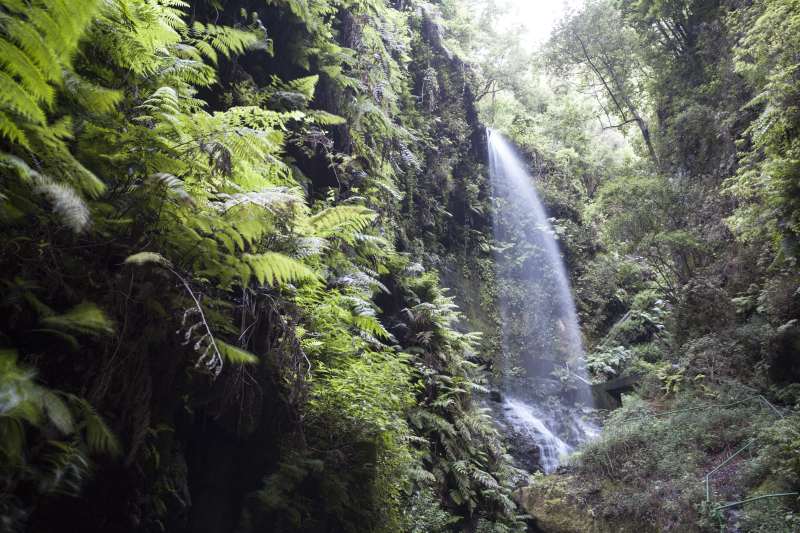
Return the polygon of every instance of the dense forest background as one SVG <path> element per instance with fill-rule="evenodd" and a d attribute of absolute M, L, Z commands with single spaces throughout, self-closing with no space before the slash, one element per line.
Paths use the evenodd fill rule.
<path fill-rule="evenodd" d="M 82 0 L 0 0 L 0 530 L 7 531 L 199 532 L 530 531 L 796 531 L 800 526 L 800 276 L 797 266 L 800 209 L 800 2 L 793 0 L 592 0 L 566 16 L 542 48 L 530 48 L 500 0 Z M 497 299 L 525 299 L 525 287 L 495 275 L 494 258 L 508 247 L 492 238 L 493 203 L 486 175 L 486 125 L 507 133 L 533 168 L 570 272 L 587 350 L 586 367 L 595 383 L 636 375 L 638 386 L 604 422 L 604 431 L 554 476 L 528 475 L 509 454 L 511 444 L 493 423 L 489 395 L 520 354 L 502 352 Z M 704 476 L 744 447 L 711 478 Z M 719 503 L 755 499 L 726 510 Z"/>

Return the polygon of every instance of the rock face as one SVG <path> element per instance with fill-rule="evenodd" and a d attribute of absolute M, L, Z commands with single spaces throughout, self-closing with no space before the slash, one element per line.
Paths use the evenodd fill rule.
<path fill-rule="evenodd" d="M 646 533 L 658 531 L 654 528 L 617 520 L 611 520 L 606 516 L 601 516 L 595 512 L 590 498 L 577 496 L 573 487 L 592 482 L 568 473 L 561 473 L 557 475 L 543 476 L 534 476 L 530 485 L 519 489 L 514 496 L 517 502 L 531 518 L 529 531 L 548 533 Z"/>
<path fill-rule="evenodd" d="M 568 492 L 569 478 L 565 476 L 550 476 L 534 482 L 531 486 L 522 488 L 515 493 L 516 500 L 520 505 L 533 519 L 534 529 L 546 533 L 611 533 L 611 530 L 605 529 L 594 521 L 591 515 L 591 510 L 572 500 Z"/>

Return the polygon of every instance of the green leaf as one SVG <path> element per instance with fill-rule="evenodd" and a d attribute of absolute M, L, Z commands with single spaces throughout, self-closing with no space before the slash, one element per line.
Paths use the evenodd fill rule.
<path fill-rule="evenodd" d="M 62 434 L 71 434 L 74 430 L 74 422 L 72 414 L 67 406 L 57 393 L 46 390 L 42 392 L 42 403 L 49 419 L 58 429 Z"/>
<path fill-rule="evenodd" d="M 170 262 L 160 254 L 156 252 L 143 251 L 130 256 L 125 259 L 124 264 L 140 266 L 149 263 L 154 263 L 166 266 L 170 266 Z"/>
<path fill-rule="evenodd" d="M 257 356 L 245 350 L 217 339 L 216 343 L 220 352 L 227 361 L 234 364 L 256 364 L 259 360 Z"/>
<path fill-rule="evenodd" d="M 41 320 L 42 324 L 51 328 L 61 330 L 93 336 L 105 335 L 109 335 L 113 334 L 114 330 L 113 322 L 109 319 L 101 309 L 94 304 L 89 302 L 84 302 L 74 307 L 64 314 L 47 317 Z"/>
<path fill-rule="evenodd" d="M 106 454 L 115 457 L 121 453 L 121 446 L 116 436 L 93 406 L 85 399 L 70 394 L 68 398 L 75 406 L 82 420 L 82 428 L 85 433 L 86 442 L 90 450 L 95 453 Z"/>
<path fill-rule="evenodd" d="M 290 283 L 315 280 L 319 279 L 318 275 L 311 269 L 300 261 L 279 253 L 273 252 L 267 252 L 262 254 L 244 254 L 243 258 L 250 266 L 258 282 L 262 284 L 266 283 L 274 286 L 283 283 Z"/>

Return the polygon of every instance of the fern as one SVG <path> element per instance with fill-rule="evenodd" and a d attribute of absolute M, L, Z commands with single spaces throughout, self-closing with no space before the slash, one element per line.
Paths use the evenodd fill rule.
<path fill-rule="evenodd" d="M 324 126 L 337 126 L 346 124 L 347 120 L 343 117 L 325 111 L 313 110 L 308 113 L 309 121 Z"/>
<path fill-rule="evenodd" d="M 81 233 L 89 227 L 91 219 L 89 208 L 81 197 L 76 193 L 74 189 L 64 184 L 54 182 L 46 178 L 39 178 L 35 191 L 44 196 L 51 202 L 53 212 L 57 215 L 58 220 L 77 233 Z"/>
<path fill-rule="evenodd" d="M 354 316 L 352 319 L 352 323 L 360 330 L 375 338 L 390 341 L 395 339 L 383 326 L 376 317 L 370 316 L 365 316 Z"/>
<path fill-rule="evenodd" d="M 350 205 L 339 205 L 334 207 L 327 208 L 312 216 L 307 220 L 314 235 L 325 238 L 336 236 L 351 242 L 355 239 L 356 234 L 367 229 L 377 216 L 373 211 L 365 207 Z"/>
<path fill-rule="evenodd" d="M 292 283 L 308 281 L 314 281 L 319 279 L 316 273 L 308 267 L 302 263 L 285 255 L 274 252 L 266 252 L 261 254 L 244 254 L 243 259 L 249 266 L 257 281 L 262 284 L 276 285 L 286 283 Z"/>
<path fill-rule="evenodd" d="M 259 360 L 257 356 L 247 351 L 217 339 L 217 345 L 224 358 L 229 362 L 235 364 L 256 364 Z"/>
<path fill-rule="evenodd" d="M 49 83 L 51 79 L 35 64 L 32 58 L 21 49 L 8 41 L 0 40 L 0 63 L 7 74 L 11 75 L 36 103 L 43 103 L 49 106 L 52 102 L 56 91 Z"/>
<path fill-rule="evenodd" d="M 40 480 L 42 492 L 56 493 L 71 497 L 77 497 L 80 493 L 84 484 L 89 476 L 90 464 L 82 449 L 73 442 L 67 442 L 51 440 L 46 442 L 46 447 L 42 457 L 45 468 Z"/>
<path fill-rule="evenodd" d="M 88 0 L 81 5 L 81 9 L 75 9 L 65 0 L 34 1 L 27 3 L 10 0 L 0 0 L 0 71 L 0 133 L 10 141 L 29 146 L 29 130 L 44 126 L 46 122 L 46 110 L 50 108 L 55 96 L 54 86 L 61 85 L 62 71 L 70 69 L 70 60 L 79 40 L 98 8 L 99 0 Z"/>
<path fill-rule="evenodd" d="M 0 109 L 0 135 L 12 142 L 20 145 L 26 147 L 30 146 L 30 142 L 26 133 L 17 124 L 16 119 L 4 111 Z"/>
<path fill-rule="evenodd" d="M 40 395 L 42 405 L 49 421 L 63 434 L 66 435 L 73 433 L 74 429 L 74 422 L 72 414 L 66 404 L 57 393 L 47 390 L 43 390 Z"/>
<path fill-rule="evenodd" d="M 199 22 L 195 22 L 188 33 L 190 38 L 189 43 L 194 45 L 198 50 L 214 64 L 218 63 L 218 54 L 222 54 L 225 58 L 244 53 L 247 49 L 255 47 L 263 42 L 263 36 L 253 31 L 248 31 L 225 26 L 219 26 L 212 24 L 203 24 Z"/>
<path fill-rule="evenodd" d="M 78 333 L 92 336 L 113 334 L 114 330 L 113 323 L 105 314 L 105 313 L 93 303 L 85 302 L 74 307 L 65 313 L 60 315 L 56 315 L 43 318 L 41 322 L 44 326 L 72 333 Z"/>
<path fill-rule="evenodd" d="M 144 251 L 129 256 L 125 259 L 124 264 L 140 266 L 145 264 L 152 263 L 167 266 L 171 266 L 170 262 L 159 253 Z"/>
<path fill-rule="evenodd" d="M 279 207 L 293 207 L 299 205 L 303 200 L 302 194 L 297 188 L 279 187 L 270 187 L 256 192 L 238 193 L 230 195 L 225 194 L 219 195 L 222 200 L 219 205 L 219 209 L 224 212 L 239 206 L 256 205 L 275 213 Z"/>
<path fill-rule="evenodd" d="M 159 172 L 150 176 L 149 179 L 161 185 L 181 202 L 190 205 L 194 205 L 194 200 L 190 194 L 186 190 L 184 182 L 172 174 L 164 172 Z"/>
<path fill-rule="evenodd" d="M 112 456 L 118 456 L 121 452 L 121 446 L 116 436 L 106 424 L 91 404 L 86 400 L 73 395 L 68 395 L 68 399 L 72 402 L 80 416 L 81 422 L 80 429 L 84 432 L 87 444 L 91 452 L 101 454 Z"/>
<path fill-rule="evenodd" d="M 109 89 L 93 83 L 84 78 L 76 73 L 68 71 L 64 73 L 64 80 L 63 93 L 76 104 L 94 113 L 104 113 L 112 110 L 123 100 L 123 95 L 122 91 Z"/>

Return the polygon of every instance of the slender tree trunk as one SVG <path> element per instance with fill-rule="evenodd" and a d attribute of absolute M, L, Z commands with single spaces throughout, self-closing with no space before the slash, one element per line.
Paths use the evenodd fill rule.
<path fill-rule="evenodd" d="M 648 124 L 641 116 L 638 110 L 631 100 L 612 65 L 601 57 L 600 60 L 603 64 L 615 88 L 611 87 L 608 80 L 604 76 L 599 65 L 594 62 L 588 49 L 582 38 L 576 34 L 576 37 L 581 46 L 584 57 L 587 62 L 604 87 L 621 117 L 624 123 L 629 122 L 627 116 L 633 116 L 632 121 L 636 122 L 638 126 L 650 157 L 657 167 L 660 165 L 653 145 Z"/>
<path fill-rule="evenodd" d="M 652 143 L 649 127 L 646 121 L 640 117 L 637 112 L 635 115 L 637 124 L 640 130 L 647 149 L 650 156 L 654 163 L 659 167 L 659 161 L 658 159 Z"/>

